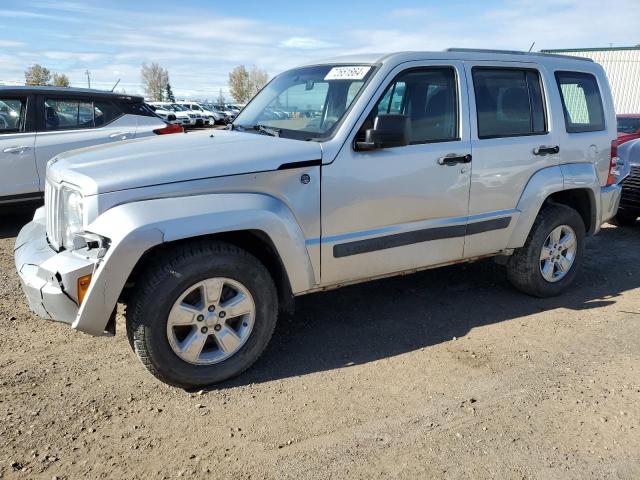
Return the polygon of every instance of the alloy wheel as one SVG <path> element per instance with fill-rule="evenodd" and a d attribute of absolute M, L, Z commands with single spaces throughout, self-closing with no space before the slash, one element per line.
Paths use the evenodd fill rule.
<path fill-rule="evenodd" d="M 564 278 L 571 269 L 575 261 L 577 250 L 577 243 L 575 231 L 569 225 L 560 225 L 552 230 L 545 241 L 542 248 L 540 256 L 540 271 L 544 279 L 549 282 L 556 282 Z"/>
<path fill-rule="evenodd" d="M 170 345 L 176 355 L 188 363 L 200 365 L 208 365 L 218 363 L 227 359 L 239 351 L 249 338 L 255 321 L 256 307 L 252 296 L 248 289 L 239 282 L 228 278 L 210 278 L 195 284 L 185 290 L 178 298 L 169 313 L 167 324 L 167 337 Z"/>

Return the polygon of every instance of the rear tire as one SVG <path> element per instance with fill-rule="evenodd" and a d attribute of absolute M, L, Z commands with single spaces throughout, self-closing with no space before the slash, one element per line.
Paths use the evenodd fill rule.
<path fill-rule="evenodd" d="M 229 244 L 218 242 L 199 242 L 180 246 L 161 257 L 141 275 L 127 311 L 127 333 L 137 356 L 149 371 L 160 380 L 171 385 L 184 388 L 200 387 L 220 382 L 240 374 L 252 365 L 260 356 L 270 340 L 276 324 L 278 308 L 275 284 L 264 265 L 247 252 Z M 237 292 L 243 293 L 243 299 L 249 299 L 249 313 L 234 314 L 232 303 Z M 221 281 L 217 302 L 211 298 L 208 285 Z M 197 354 L 186 353 L 186 345 L 197 342 Z M 181 315 L 188 314 L 184 326 L 176 321 L 176 311 Z M 232 349 L 227 344 L 225 338 L 233 340 Z"/>
<path fill-rule="evenodd" d="M 632 212 L 622 211 L 619 210 L 612 220 L 611 223 L 618 226 L 633 226 L 636 222 L 638 215 L 636 212 Z"/>
<path fill-rule="evenodd" d="M 556 204 L 550 204 L 543 207 L 535 221 L 524 246 L 516 250 L 507 263 L 507 278 L 513 286 L 526 294 L 538 297 L 549 297 L 558 295 L 568 287 L 574 280 L 580 267 L 584 248 L 585 229 L 582 217 L 573 209 L 564 205 Z"/>

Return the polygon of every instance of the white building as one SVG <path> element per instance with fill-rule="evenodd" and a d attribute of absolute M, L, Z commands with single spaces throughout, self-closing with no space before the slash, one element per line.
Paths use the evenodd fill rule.
<path fill-rule="evenodd" d="M 617 113 L 640 113 L 640 46 L 634 47 L 588 48 L 584 49 L 565 49 L 543 50 L 544 53 L 551 53 L 589 58 L 602 65 L 608 77 L 611 87 Z"/>

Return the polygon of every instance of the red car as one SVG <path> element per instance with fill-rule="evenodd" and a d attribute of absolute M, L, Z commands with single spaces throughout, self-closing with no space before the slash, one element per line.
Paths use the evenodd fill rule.
<path fill-rule="evenodd" d="M 618 145 L 620 145 L 631 140 L 640 139 L 640 114 L 618 114 L 617 119 Z"/>

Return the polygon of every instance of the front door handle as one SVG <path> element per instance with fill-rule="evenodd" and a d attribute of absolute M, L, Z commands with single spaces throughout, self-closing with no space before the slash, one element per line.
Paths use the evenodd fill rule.
<path fill-rule="evenodd" d="M 109 135 L 109 137 L 110 139 L 119 138 L 122 140 L 123 140 L 127 139 L 130 134 L 128 133 L 119 132 L 115 132 Z"/>
<path fill-rule="evenodd" d="M 534 154 L 535 155 L 542 155 L 555 154 L 559 153 L 561 147 L 557 146 L 550 147 L 548 146 L 542 146 L 535 148 L 533 152 Z"/>
<path fill-rule="evenodd" d="M 453 154 L 449 154 L 445 156 L 438 159 L 438 165 L 445 165 L 449 166 L 462 163 L 470 163 L 472 160 L 472 154 L 461 155 Z"/>
<path fill-rule="evenodd" d="M 3 149 L 3 153 L 17 154 L 21 154 L 31 149 L 31 147 L 25 146 L 14 146 L 16 147 L 11 147 Z"/>

